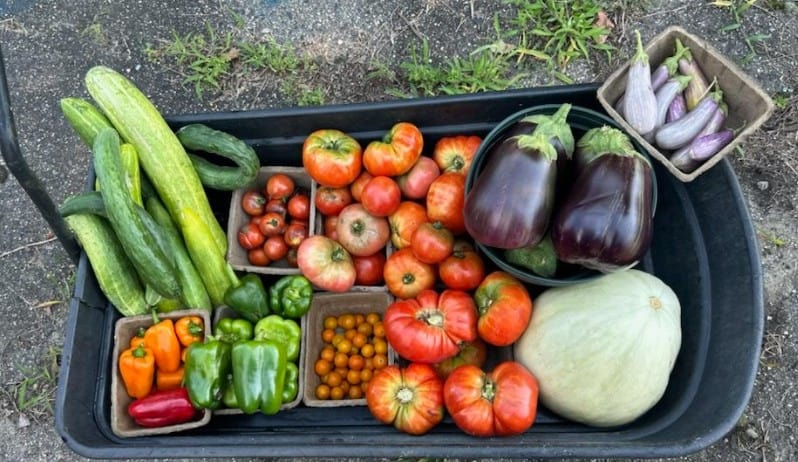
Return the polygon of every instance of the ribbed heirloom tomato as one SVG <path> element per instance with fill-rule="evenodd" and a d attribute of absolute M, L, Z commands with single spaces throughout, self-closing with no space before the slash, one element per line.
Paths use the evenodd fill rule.
<path fill-rule="evenodd" d="M 408 122 L 399 122 L 392 127 L 382 140 L 373 141 L 367 145 L 363 155 L 363 165 L 370 175 L 395 177 L 403 174 L 410 170 L 420 156 L 423 148 L 423 137 L 417 126 Z"/>
<path fill-rule="evenodd" d="M 454 290 L 445 290 L 440 293 L 430 289 L 420 292 L 416 298 L 394 301 L 387 309 L 383 320 L 387 341 L 401 357 L 413 362 L 434 363 L 440 362 L 457 354 L 461 343 L 477 339 L 476 322 L 476 309 L 472 297 L 466 292 Z"/>
<path fill-rule="evenodd" d="M 532 426 L 536 417 L 539 390 L 536 378 L 521 364 L 513 361 L 505 361 L 497 366 L 489 373 L 474 365 L 464 365 L 454 370 L 444 382 L 444 397 L 446 409 L 459 429 L 471 435 L 483 437 L 516 435 L 522 433 Z"/>
<path fill-rule="evenodd" d="M 525 286 L 519 281 L 509 274 L 501 271 L 494 271 L 484 278 L 476 290 L 474 296 L 479 313 L 478 330 L 480 337 L 490 344 L 498 346 L 507 346 L 518 340 L 526 329 L 531 317 L 533 308 L 531 298 Z"/>
<path fill-rule="evenodd" d="M 395 365 L 388 366 L 380 370 L 370 379 L 366 388 L 366 399 L 368 408 L 374 417 L 380 422 L 393 425 L 398 430 L 409 434 L 418 435 L 424 434 L 441 422 L 444 416 L 443 395 L 443 382 L 428 364 L 412 363 L 403 369 Z"/>
<path fill-rule="evenodd" d="M 388 217 L 391 233 L 391 242 L 396 249 L 401 249 L 410 246 L 412 236 L 419 225 L 428 221 L 425 207 L 417 202 L 409 201 L 402 201 L 396 211 Z"/>
<path fill-rule="evenodd" d="M 422 262 L 415 257 L 411 248 L 404 248 L 392 253 L 387 259 L 383 271 L 384 279 L 388 289 L 391 294 L 401 299 L 406 299 L 415 297 L 423 290 L 433 288 L 435 283 L 435 270 L 433 266 Z"/>
<path fill-rule="evenodd" d="M 303 143 L 302 152 L 303 165 L 308 174 L 321 185 L 336 188 L 348 185 L 360 174 L 362 167 L 362 148 L 356 140 L 342 131 L 333 129 L 323 129 L 312 132 Z"/>
<path fill-rule="evenodd" d="M 470 135 L 460 135 L 441 138 L 436 144 L 433 153 L 433 158 L 442 172 L 455 172 L 463 175 L 467 174 L 474 156 L 482 141 L 481 137 Z"/>

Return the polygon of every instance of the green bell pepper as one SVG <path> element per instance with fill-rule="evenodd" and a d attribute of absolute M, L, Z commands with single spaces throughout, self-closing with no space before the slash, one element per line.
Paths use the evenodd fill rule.
<path fill-rule="evenodd" d="M 291 319 L 286 319 L 276 315 L 270 315 L 257 322 L 254 328 L 254 340 L 270 340 L 282 345 L 285 350 L 287 361 L 294 362 L 298 359 L 300 347 L 301 329 L 298 323 Z"/>
<path fill-rule="evenodd" d="M 238 318 L 222 318 L 214 328 L 213 334 L 215 338 L 227 343 L 234 343 L 238 341 L 252 339 L 254 331 L 252 323 L 246 319 Z"/>
<path fill-rule="evenodd" d="M 286 358 L 285 349 L 275 341 L 267 340 L 250 340 L 236 342 L 232 347 L 233 377 L 233 385 L 238 408 L 248 415 L 260 410 L 263 414 L 270 415 L 277 413 L 281 407 L 286 373 Z"/>
<path fill-rule="evenodd" d="M 272 314 L 276 314 L 286 318 L 299 319 L 310 310 L 312 301 L 313 291 L 312 285 L 308 279 L 301 275 L 287 275 L 276 281 L 269 289 L 269 306 Z"/>
<path fill-rule="evenodd" d="M 189 397 L 193 405 L 198 408 L 215 410 L 222 406 L 223 391 L 227 385 L 232 364 L 231 359 L 231 344 L 214 339 L 209 339 L 205 342 L 196 342 L 189 346 L 186 355 L 184 370 L 184 384 L 188 391 Z"/>
<path fill-rule="evenodd" d="M 269 297 L 259 276 L 253 273 L 250 273 L 240 278 L 239 284 L 229 287 L 224 294 L 224 303 L 238 313 L 241 317 L 254 323 L 269 314 Z"/>
<path fill-rule="evenodd" d="M 235 390 L 232 381 L 229 381 L 227 385 L 223 391 L 222 400 L 225 407 L 229 409 L 238 409 L 238 402 L 237 398 L 235 394 Z"/>
<path fill-rule="evenodd" d="M 298 386 L 299 374 L 299 369 L 295 362 L 286 362 L 286 369 L 282 399 L 282 403 L 288 403 L 296 399 L 298 392 L 299 384 Z"/>

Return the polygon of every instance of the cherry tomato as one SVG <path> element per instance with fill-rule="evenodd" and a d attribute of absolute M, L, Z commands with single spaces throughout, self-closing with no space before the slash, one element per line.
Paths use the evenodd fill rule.
<path fill-rule="evenodd" d="M 429 365 L 413 363 L 403 369 L 396 365 L 386 366 L 375 373 L 368 382 L 365 393 L 368 409 L 375 418 L 382 423 L 392 425 L 400 431 L 415 435 L 422 435 L 440 423 L 444 417 L 443 382 Z"/>
<path fill-rule="evenodd" d="M 245 249 L 250 250 L 260 246 L 264 243 L 265 237 L 261 230 L 249 223 L 248 223 L 239 229 L 238 236 L 238 243 Z"/>
<path fill-rule="evenodd" d="M 260 191 L 255 190 L 251 190 L 246 192 L 242 195 L 241 204 L 242 208 L 245 213 L 250 216 L 258 216 L 264 214 L 264 208 L 266 203 L 266 199 Z"/>
<path fill-rule="evenodd" d="M 350 188 L 346 186 L 338 188 L 321 186 L 315 191 L 314 203 L 316 208 L 322 215 L 329 216 L 337 215 L 345 206 L 350 204 L 353 200 Z"/>
<path fill-rule="evenodd" d="M 361 202 L 364 208 L 371 214 L 378 217 L 386 217 L 396 211 L 401 201 L 401 191 L 396 181 L 389 177 L 385 176 L 375 176 L 364 185 L 361 197 Z"/>
<path fill-rule="evenodd" d="M 266 196 L 270 199 L 282 199 L 290 197 L 294 193 L 296 185 L 293 179 L 289 175 L 282 173 L 275 173 L 268 178 L 265 187 Z"/>
<path fill-rule="evenodd" d="M 275 212 L 269 212 L 264 214 L 259 224 L 260 230 L 266 237 L 282 234 L 286 228 L 285 217 Z"/>
<path fill-rule="evenodd" d="M 370 256 L 353 256 L 353 262 L 355 266 L 356 274 L 356 279 L 355 284 L 360 285 L 379 285 L 383 280 L 383 269 L 387 258 L 384 250 L 381 250 Z"/>
<path fill-rule="evenodd" d="M 263 246 L 263 250 L 268 258 L 273 261 L 276 261 L 284 258 L 288 250 L 288 247 L 282 235 L 274 235 L 267 238 Z"/>
<path fill-rule="evenodd" d="M 479 367 L 472 365 L 463 365 L 453 371 L 444 383 L 444 397 L 446 409 L 457 426 L 467 434 L 483 437 L 518 435 L 533 426 L 536 416 L 539 391 L 537 379 L 522 364 L 512 361 L 505 361 L 496 366 L 491 372 L 486 373 Z"/>
<path fill-rule="evenodd" d="M 305 192 L 300 192 L 295 194 L 287 201 L 286 208 L 289 216 L 295 219 L 307 221 L 310 217 L 310 198 Z"/>
<path fill-rule="evenodd" d="M 383 271 L 383 277 L 390 293 L 395 296 L 401 299 L 412 298 L 416 296 L 423 290 L 433 288 L 435 283 L 435 270 L 433 266 L 422 262 L 414 256 L 411 248 L 404 248 L 396 251 L 387 258 Z"/>
<path fill-rule="evenodd" d="M 362 149 L 360 145 L 355 139 L 343 132 L 332 129 L 323 129 L 312 132 L 303 143 L 302 152 L 303 166 L 310 176 L 320 185 L 338 188 L 348 185 L 358 176 L 362 168 Z"/>

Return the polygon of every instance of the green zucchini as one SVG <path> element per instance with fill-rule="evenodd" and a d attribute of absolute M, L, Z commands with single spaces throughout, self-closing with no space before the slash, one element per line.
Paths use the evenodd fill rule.
<path fill-rule="evenodd" d="M 180 236 L 177 228 L 166 209 L 157 197 L 151 196 L 146 201 L 146 210 L 165 232 L 168 242 L 174 253 L 177 274 L 182 290 L 182 300 L 184 305 L 189 308 L 209 310 L 213 308 L 211 301 L 202 279 L 191 259 L 185 244 Z"/>
<path fill-rule="evenodd" d="M 260 165 L 259 159 L 255 151 L 242 140 L 226 132 L 213 129 L 203 124 L 190 124 L 180 128 L 176 134 L 185 149 L 192 151 L 201 151 L 221 156 L 230 160 L 235 163 L 235 167 L 217 165 L 203 158 L 189 152 L 189 156 L 204 186 L 215 189 L 230 191 L 244 187 L 256 178 Z"/>
<path fill-rule="evenodd" d="M 214 308 L 224 304 L 224 294 L 231 286 L 238 285 L 239 281 L 223 254 L 217 249 L 212 249 L 208 242 L 202 239 L 207 235 L 207 231 L 202 229 L 205 225 L 197 213 L 190 209 L 184 209 L 181 214 L 186 219 L 186 224 L 198 232 L 185 234 L 185 243 L 192 261 L 199 271 Z"/>
<path fill-rule="evenodd" d="M 123 248 L 145 284 L 150 286 L 160 294 L 169 298 L 176 298 L 180 296 L 181 290 L 175 271 L 172 259 L 168 252 L 164 252 L 156 237 L 142 219 L 137 209 L 138 205 L 131 199 L 129 191 L 125 183 L 125 175 L 119 154 L 120 146 L 119 136 L 114 129 L 104 129 L 95 138 L 93 163 L 96 174 L 102 186 L 102 195 L 109 221 Z"/>
<path fill-rule="evenodd" d="M 94 139 L 99 132 L 104 128 L 113 128 L 112 124 L 104 114 L 95 106 L 90 102 L 84 99 L 75 97 L 68 97 L 60 100 L 60 107 L 67 121 L 72 127 L 83 141 L 90 149 L 93 145 Z"/>
<path fill-rule="evenodd" d="M 181 211 L 188 209 L 195 211 L 203 222 L 211 239 L 202 238 L 197 240 L 204 243 L 211 241 L 216 245 L 205 250 L 220 249 L 222 257 L 226 254 L 227 244 L 225 232 L 214 215 L 203 186 L 191 161 L 177 137 L 153 103 L 125 76 L 105 66 L 95 66 L 86 73 L 85 82 L 90 95 L 124 140 L 135 147 L 142 170 L 146 173 L 173 219 L 177 222 L 183 235 L 197 231 L 187 226 Z"/>
<path fill-rule="evenodd" d="M 101 290 L 106 297 L 122 315 L 127 316 L 148 314 L 149 310 L 144 298 L 144 292 L 133 265 L 123 250 L 119 241 L 108 221 L 101 217 L 89 214 L 76 214 L 64 217 L 65 222 L 85 251 Z"/>

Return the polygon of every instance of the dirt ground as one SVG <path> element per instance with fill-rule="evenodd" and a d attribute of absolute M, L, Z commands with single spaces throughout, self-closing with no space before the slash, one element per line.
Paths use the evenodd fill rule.
<path fill-rule="evenodd" d="M 317 67 L 309 84 L 324 91 L 326 104 L 384 100 L 389 82 L 364 78 L 377 61 L 391 65 L 407 59 L 407 45 L 423 36 L 429 39 L 432 56 L 438 59 L 463 53 L 495 40 L 494 14 L 508 15 L 509 6 L 490 0 L 358 0 L 319 3 L 305 0 L 181 0 L 166 2 L 90 0 L 12 0 L 0 3 L 0 38 L 20 145 L 26 159 L 56 203 L 84 188 L 90 157 L 61 116 L 57 101 L 64 96 L 86 96 L 81 78 L 89 67 L 101 63 L 125 72 L 167 114 L 231 111 L 288 106 L 278 80 L 265 75 L 240 74 L 226 80 L 223 87 L 199 100 L 172 67 L 146 59 L 145 47 L 208 26 L 222 31 L 241 26 L 253 34 L 288 41 L 313 57 Z M 679 25 L 700 36 L 737 63 L 754 52 L 740 67 L 781 104 L 769 121 L 729 158 L 742 187 L 759 240 L 764 276 L 766 318 L 760 364 L 751 400 L 736 428 L 708 448 L 679 460 L 694 461 L 797 461 L 798 389 L 796 382 L 798 343 L 798 140 L 798 9 L 793 2 L 759 1 L 741 15 L 738 28 L 724 28 L 735 20 L 730 10 L 705 1 L 636 1 L 605 2 L 615 27 L 609 39 L 618 49 L 609 63 L 601 59 L 574 63 L 568 70 L 577 83 L 603 80 L 630 54 L 632 31 L 639 29 L 644 42 L 670 25 Z M 0 459 L 12 461 L 84 461 L 64 444 L 55 431 L 52 411 L 59 348 L 63 342 L 68 305 L 75 279 L 75 268 L 18 182 L 0 165 L 0 297 L 4 322 L 0 334 Z M 534 86 L 557 83 L 545 71 L 534 72 L 520 84 Z"/>

